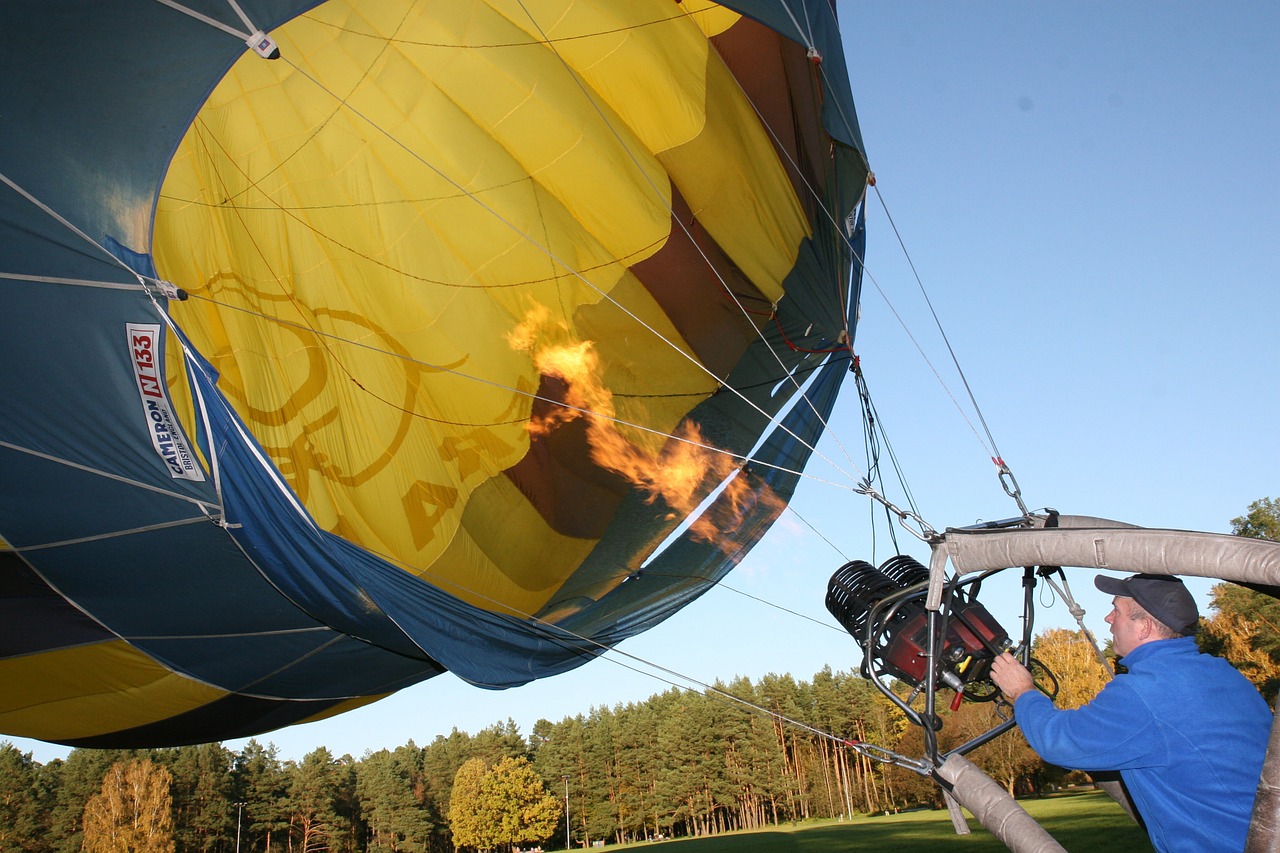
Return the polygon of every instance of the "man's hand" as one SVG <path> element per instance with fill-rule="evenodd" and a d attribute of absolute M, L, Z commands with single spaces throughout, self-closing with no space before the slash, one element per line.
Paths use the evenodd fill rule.
<path fill-rule="evenodd" d="M 1035 689 L 1033 679 L 1030 672 L 1007 651 L 993 659 L 990 669 L 991 678 L 1000 689 L 1008 701 L 1012 703 L 1025 692 Z"/>

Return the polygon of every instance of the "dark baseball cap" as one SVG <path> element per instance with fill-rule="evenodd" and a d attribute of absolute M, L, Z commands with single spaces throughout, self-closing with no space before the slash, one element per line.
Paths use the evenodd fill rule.
<path fill-rule="evenodd" d="M 1146 612 L 1172 630 L 1182 635 L 1192 635 L 1196 633 L 1199 617 L 1197 605 L 1180 578 L 1166 575 L 1137 574 L 1127 578 L 1119 579 L 1098 574 L 1093 582 L 1100 591 L 1114 595 L 1133 598 Z"/>

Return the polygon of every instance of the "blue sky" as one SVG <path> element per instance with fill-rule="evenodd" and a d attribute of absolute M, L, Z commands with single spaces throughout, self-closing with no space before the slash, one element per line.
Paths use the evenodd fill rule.
<path fill-rule="evenodd" d="M 1280 392 L 1280 147 L 1280 5 L 1273 2 L 859 3 L 839 3 L 860 125 L 879 188 L 1004 458 L 1012 468 L 1028 505 L 1152 526 L 1224 532 L 1254 499 L 1280 496 Z M 792 509 L 725 583 L 657 628 L 574 673 L 509 691 L 480 691 L 447 674 L 347 716 L 260 736 L 294 760 L 320 745 L 352 755 L 512 719 L 527 736 L 533 723 L 642 699 L 683 681 L 645 666 L 647 660 L 699 682 L 784 671 L 806 680 L 822 667 L 856 668 L 861 654 L 822 606 L 828 578 L 847 559 L 883 560 L 892 553 L 881 524 L 873 538 L 870 503 L 848 490 L 816 480 L 803 483 Z M 881 418 L 923 517 L 937 529 L 1016 514 L 974 429 L 975 417 L 878 199 L 871 197 L 867 274 L 856 344 Z M 982 600 L 1012 632 L 1020 616 L 1019 577 L 985 584 Z M 1104 635 L 1108 598 L 1093 590 L 1090 571 L 1068 573 L 1093 629 Z M 850 385 L 837 408 L 831 431 L 850 450 L 862 448 L 860 419 Z M 1059 602 L 1037 613 L 1037 628 L 1071 625 Z M 66 753 L 66 749 L 19 739 L 41 762 Z M 909 536 L 898 539 L 922 561 L 927 552 Z M 1204 611 L 1209 583 L 1192 581 Z M 840 480 L 815 459 L 813 475 Z M 820 449 L 834 459 L 842 453 L 828 438 Z"/>

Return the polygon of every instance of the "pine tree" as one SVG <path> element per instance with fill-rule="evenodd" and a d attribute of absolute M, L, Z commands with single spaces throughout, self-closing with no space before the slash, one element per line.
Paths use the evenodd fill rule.
<path fill-rule="evenodd" d="M 43 805 L 40 796 L 38 766 L 30 753 L 21 753 L 11 742 L 0 742 L 0 853 L 34 853 L 42 848 L 44 840 L 42 822 Z"/>
<path fill-rule="evenodd" d="M 303 853 L 330 853 L 350 848 L 348 833 L 352 827 L 351 807 L 354 802 L 354 775 L 351 771 L 349 760 L 338 760 L 323 746 L 304 756 L 301 764 L 292 769 L 288 800 L 291 811 L 290 826 L 294 842 L 293 850 Z"/>
<path fill-rule="evenodd" d="M 236 801 L 246 804 L 237 809 L 237 819 L 242 839 L 242 850 L 246 853 L 271 853 L 285 849 L 288 843 L 289 813 L 287 798 L 289 782 L 283 765 L 278 756 L 278 749 L 273 745 L 264 746 L 252 738 L 235 758 L 232 771 Z"/>
<path fill-rule="evenodd" d="M 363 818 L 368 823 L 370 834 L 368 850 L 386 853 L 426 853 L 436 824 L 424 802 L 425 787 L 422 782 L 421 753 L 411 742 L 391 752 L 385 749 L 365 756 L 357 768 L 357 791 Z"/>
<path fill-rule="evenodd" d="M 165 751 L 162 755 L 173 778 L 171 790 L 174 803 L 174 836 L 177 847 L 185 853 L 208 853 L 233 841 L 235 829 L 235 810 L 229 806 L 233 802 L 232 775 L 233 755 L 219 744 L 194 745 Z"/>

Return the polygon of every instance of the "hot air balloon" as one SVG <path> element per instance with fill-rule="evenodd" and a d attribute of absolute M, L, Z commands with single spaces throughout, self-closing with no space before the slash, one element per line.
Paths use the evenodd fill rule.
<path fill-rule="evenodd" d="M 0 348 L 0 732 L 78 746 L 164 746 L 240 737 L 342 712 L 449 670 L 477 686 L 503 688 L 565 671 L 659 622 L 715 584 L 767 530 L 789 498 L 849 368 L 861 266 L 861 200 L 868 178 L 834 14 L 828 2 L 385 2 L 264 0 L 46 3 L 17 0 L 0 15 Z"/>

